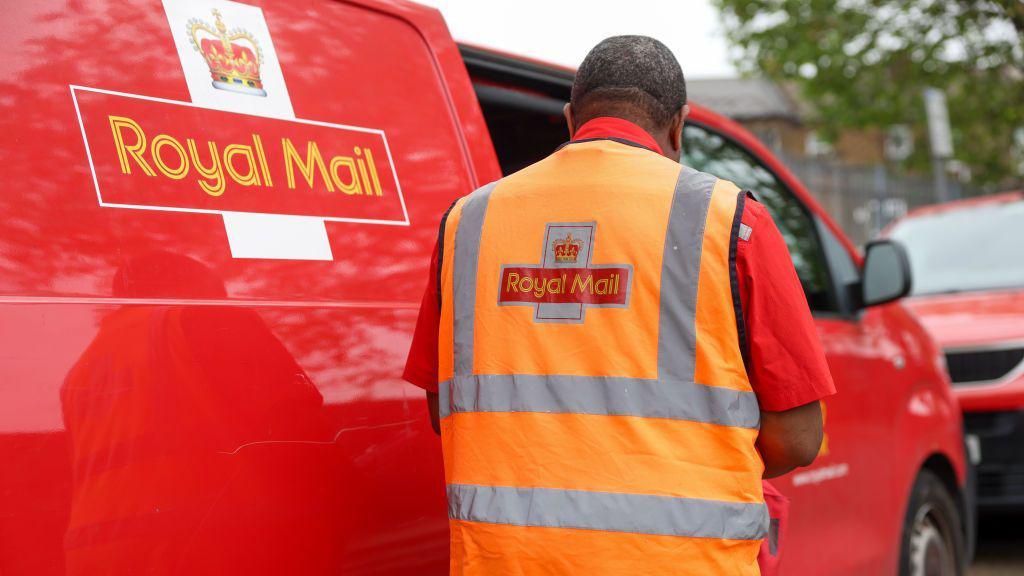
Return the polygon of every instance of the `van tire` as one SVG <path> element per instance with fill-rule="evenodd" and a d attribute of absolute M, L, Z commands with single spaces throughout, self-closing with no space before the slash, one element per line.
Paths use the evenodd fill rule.
<path fill-rule="evenodd" d="M 961 515 L 953 497 L 938 476 L 926 468 L 918 474 L 911 493 L 902 532 L 899 575 L 904 576 L 964 576 L 966 561 L 964 535 Z"/>

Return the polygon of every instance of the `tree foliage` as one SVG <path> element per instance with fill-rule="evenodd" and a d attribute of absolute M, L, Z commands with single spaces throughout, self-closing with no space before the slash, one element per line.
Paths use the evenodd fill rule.
<path fill-rule="evenodd" d="M 957 159 L 969 166 L 976 182 L 997 183 L 1022 179 L 1018 171 L 1021 159 L 1013 149 L 1014 131 L 1024 126 L 1024 0 L 717 0 L 729 38 L 735 46 L 735 60 L 741 72 L 765 75 L 777 81 L 795 83 L 816 112 L 815 121 L 825 136 L 834 139 L 840 130 L 850 127 L 886 127 L 900 123 L 914 127 L 916 146 L 909 163 L 922 168 L 929 158 L 922 91 L 929 86 L 946 91 Z"/>

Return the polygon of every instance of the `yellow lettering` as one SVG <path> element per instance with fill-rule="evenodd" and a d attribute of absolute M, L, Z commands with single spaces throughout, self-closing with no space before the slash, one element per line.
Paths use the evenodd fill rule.
<path fill-rule="evenodd" d="M 187 154 L 183 146 L 174 138 L 165 134 L 160 134 L 151 141 L 151 153 L 154 163 L 159 171 L 164 175 L 175 180 L 179 180 L 185 177 L 189 170 L 189 164 Z M 166 147 L 171 148 L 178 156 L 178 167 L 173 169 L 164 162 L 161 150 Z"/>
<path fill-rule="evenodd" d="M 125 174 L 131 174 L 131 168 L 128 160 L 129 156 L 134 159 L 145 174 L 149 176 L 155 176 L 155 173 L 142 156 L 146 148 L 146 137 L 140 125 L 130 118 L 118 116 L 109 115 L 108 119 L 112 130 L 114 142 L 120 163 L 121 171 Z M 126 129 L 135 135 L 136 139 L 134 144 L 126 147 L 122 134 L 122 129 Z"/>
<path fill-rule="evenodd" d="M 245 186 L 260 185 L 259 175 L 257 171 L 257 163 L 252 148 L 246 145 L 234 144 L 230 144 L 224 150 L 224 167 L 229 176 L 239 184 Z M 234 166 L 234 157 L 239 156 L 245 159 L 248 167 L 248 172 L 244 174 L 239 173 Z"/>
<path fill-rule="evenodd" d="M 518 284 L 520 277 L 517 273 L 509 272 L 507 278 L 506 291 L 518 291 Z"/>
<path fill-rule="evenodd" d="M 289 138 L 282 138 L 282 145 L 286 169 L 286 175 L 289 188 L 295 189 L 294 163 L 298 165 L 299 170 L 312 190 L 315 186 L 315 175 L 314 168 L 319 172 L 329 192 L 333 192 L 334 188 L 316 143 L 310 140 L 307 144 L 306 159 L 304 163 Z"/>
<path fill-rule="evenodd" d="M 359 171 L 364 189 L 366 189 L 369 194 L 373 194 L 373 188 L 371 183 L 370 183 L 365 162 L 362 158 L 358 158 L 357 161 Z M 361 156 L 361 149 L 355 146 L 354 151 L 357 156 Z"/>
<path fill-rule="evenodd" d="M 347 195 L 361 195 L 363 192 L 356 175 L 356 166 L 352 157 L 336 156 L 330 161 L 330 173 L 336 187 L 342 192 Z M 348 169 L 350 182 L 346 183 L 342 177 L 338 172 L 338 167 L 344 167 Z"/>
<path fill-rule="evenodd" d="M 582 276 L 579 274 L 575 274 L 571 288 L 571 293 L 577 293 L 577 291 L 582 293 L 588 291 L 593 293 L 594 287 L 593 275 L 587 275 L 585 280 L 581 280 Z"/>
<path fill-rule="evenodd" d="M 271 177 L 265 152 L 260 136 L 256 134 L 253 134 L 254 145 L 263 176 L 264 183 L 266 187 L 273 187 L 273 183 Z"/>
<path fill-rule="evenodd" d="M 207 143 L 211 157 L 211 161 L 209 167 L 204 166 L 199 158 L 196 142 L 192 139 L 187 139 L 186 142 L 193 164 L 202 177 L 212 181 L 213 182 L 199 181 L 198 183 L 201 189 L 209 195 L 214 197 L 222 195 L 226 187 L 226 181 L 224 177 L 219 155 L 215 143 L 211 141 Z"/>
<path fill-rule="evenodd" d="M 548 280 L 542 278 L 535 281 L 534 292 L 535 297 L 539 299 L 543 297 L 545 293 L 548 284 Z"/>
<path fill-rule="evenodd" d="M 605 278 L 597 281 L 594 285 L 594 293 L 603 295 L 608 293 L 609 283 L 609 279 Z"/>
<path fill-rule="evenodd" d="M 382 190 L 380 184 L 376 166 L 370 148 L 365 148 L 366 155 L 366 159 L 369 166 L 370 174 L 373 183 L 376 196 L 382 196 Z"/>

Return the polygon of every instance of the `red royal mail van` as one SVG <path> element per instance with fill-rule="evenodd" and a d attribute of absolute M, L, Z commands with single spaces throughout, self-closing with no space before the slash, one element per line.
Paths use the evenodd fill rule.
<path fill-rule="evenodd" d="M 1018 191 L 924 207 L 911 212 L 888 228 L 886 234 L 907 246 L 916 283 L 908 303 L 944 350 L 954 391 L 964 412 L 964 424 L 972 458 L 977 466 L 978 508 L 989 511 L 1024 511 L 1024 329 L 1024 262 L 1018 252 L 1024 233 L 1018 224 L 1024 215 L 1024 192 Z"/>
<path fill-rule="evenodd" d="M 438 438 L 430 431 L 421 392 L 399 381 L 440 216 L 453 199 L 546 153 L 566 136 L 557 117 L 572 73 L 467 47 L 463 58 L 437 11 L 405 2 L 306 0 L 267 3 L 220 0 L 39 1 L 6 5 L 0 66 L 0 203 L 0 575 L 173 574 L 445 574 L 447 562 L 447 524 Z M 965 474 L 959 419 L 934 345 L 898 303 L 864 307 L 900 296 L 907 280 L 899 252 L 884 243 L 870 250 L 866 265 L 795 179 L 742 128 L 697 106 L 687 133 L 687 162 L 755 190 L 780 222 L 816 314 L 840 394 L 827 402 L 827 442 L 817 463 L 777 483 L 794 504 L 783 544 L 785 574 L 872 574 L 955 568 L 964 556 Z"/>

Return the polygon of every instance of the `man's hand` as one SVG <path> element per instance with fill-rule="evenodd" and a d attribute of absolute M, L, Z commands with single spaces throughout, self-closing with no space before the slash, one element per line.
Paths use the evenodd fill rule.
<path fill-rule="evenodd" d="M 426 396 L 431 426 L 436 434 L 440 435 L 439 412 L 439 394 L 427 391 Z"/>
<path fill-rule="evenodd" d="M 798 467 L 811 465 L 818 453 L 822 442 L 823 429 L 820 403 L 816 401 L 782 412 L 762 412 L 760 432 L 757 441 L 757 446 L 765 465 L 764 478 L 771 478 L 783 475 Z"/>

